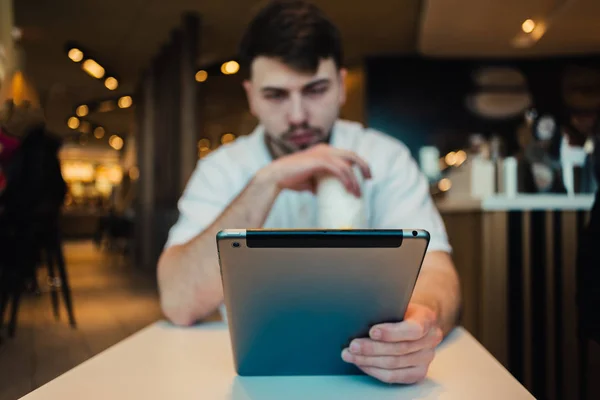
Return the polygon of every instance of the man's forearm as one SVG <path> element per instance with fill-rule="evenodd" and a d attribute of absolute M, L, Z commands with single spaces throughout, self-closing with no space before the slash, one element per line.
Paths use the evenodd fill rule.
<path fill-rule="evenodd" d="M 459 279 L 450 255 L 444 252 L 435 251 L 427 254 L 423 262 L 423 265 L 412 296 L 411 301 L 417 303 L 422 304 L 431 308 L 435 311 L 438 317 L 438 323 L 444 334 L 444 336 L 450 332 L 457 322 L 458 317 L 461 304 L 461 297 Z"/>
<path fill-rule="evenodd" d="M 279 192 L 276 185 L 264 177 L 257 175 L 238 196 L 208 228 L 186 244 L 173 246 L 165 250 L 158 263 L 158 280 L 162 307 L 165 314 L 172 322 L 182 325 L 190 325 L 214 311 L 222 301 L 223 296 L 216 244 L 216 234 L 223 229 L 235 229 L 258 228 L 262 226 Z"/>

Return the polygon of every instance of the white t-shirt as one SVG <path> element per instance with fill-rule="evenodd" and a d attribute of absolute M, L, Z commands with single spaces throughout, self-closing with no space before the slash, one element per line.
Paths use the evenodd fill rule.
<path fill-rule="evenodd" d="M 451 251 L 443 222 L 431 199 L 427 182 L 407 148 L 398 140 L 372 129 L 365 129 L 360 123 L 338 120 L 334 125 L 330 144 L 335 147 L 353 151 L 366 161 L 371 168 L 372 178 L 366 181 L 363 190 L 368 227 L 374 229 L 426 229 L 432 234 L 428 251 Z M 171 228 L 165 247 L 185 243 L 200 233 L 211 224 L 245 187 L 257 172 L 273 160 L 264 141 L 264 128 L 259 125 L 250 135 L 241 137 L 234 142 L 223 146 L 199 161 L 178 204 L 180 215 L 175 225 Z M 318 204 L 315 195 L 309 192 L 298 192 L 285 190 L 277 197 L 263 228 L 318 228 Z"/>

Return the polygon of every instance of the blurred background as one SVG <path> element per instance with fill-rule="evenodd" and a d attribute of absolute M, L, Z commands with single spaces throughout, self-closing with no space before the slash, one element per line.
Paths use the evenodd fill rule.
<path fill-rule="evenodd" d="M 463 287 L 465 307 L 461 323 L 539 399 L 600 398 L 600 387 L 590 376 L 600 376 L 600 349 L 579 330 L 576 259 L 578 236 L 585 227 L 597 188 L 593 161 L 600 128 L 600 2 L 594 0 L 428 0 L 377 0 L 346 5 L 334 0 L 314 0 L 341 29 L 348 71 L 348 101 L 340 115 L 393 135 L 405 143 L 430 181 L 431 191 L 447 225 Z M 64 201 L 43 236 L 34 275 L 22 277 L 23 284 L 0 287 L 7 298 L 0 350 L 0 400 L 20 397 L 160 317 L 154 269 L 168 231 L 177 218 L 177 200 L 199 158 L 251 131 L 257 122 L 249 112 L 241 84 L 244 74 L 236 60 L 236 47 L 247 22 L 265 1 L 145 0 L 118 1 L 112 0 L 0 0 L 0 88 L 40 104 L 46 120 L 47 135 L 58 143 L 56 154 L 65 184 Z M 23 239 L 25 255 L 31 243 Z"/>

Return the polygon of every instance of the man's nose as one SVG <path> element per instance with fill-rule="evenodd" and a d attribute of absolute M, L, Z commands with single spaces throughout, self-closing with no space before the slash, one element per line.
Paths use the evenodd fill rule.
<path fill-rule="evenodd" d="M 288 119 L 290 124 L 295 125 L 299 125 L 305 123 L 307 118 L 307 114 L 305 106 L 303 102 L 302 96 L 298 95 L 299 94 L 295 94 L 291 96 L 291 101 Z"/>

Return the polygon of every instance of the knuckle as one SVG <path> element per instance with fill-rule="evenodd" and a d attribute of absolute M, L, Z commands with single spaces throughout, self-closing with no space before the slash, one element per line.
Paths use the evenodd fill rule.
<path fill-rule="evenodd" d="M 368 363 L 366 357 L 358 355 L 354 355 L 353 358 L 353 362 L 358 365 L 368 365 Z"/>
<path fill-rule="evenodd" d="M 408 353 L 409 351 L 409 344 L 410 343 L 406 342 L 395 343 L 395 355 L 403 355 Z"/>
<path fill-rule="evenodd" d="M 367 355 L 374 355 L 375 351 L 375 347 L 374 343 L 367 341 L 361 342 L 363 341 L 359 342 L 362 353 L 366 354 Z"/>
<path fill-rule="evenodd" d="M 395 369 L 400 367 L 400 363 L 398 357 L 396 357 L 390 356 L 392 357 L 387 357 L 383 359 L 381 367 L 383 368 L 390 369 Z"/>

